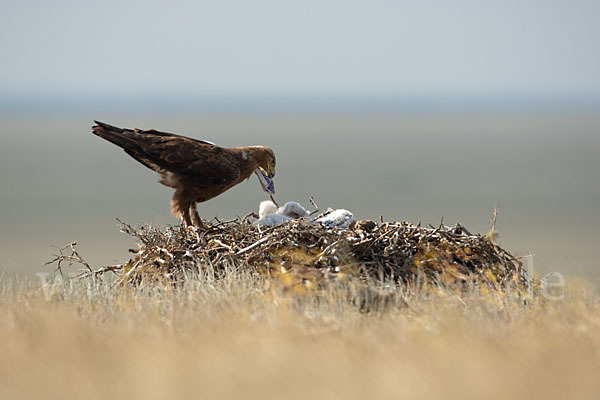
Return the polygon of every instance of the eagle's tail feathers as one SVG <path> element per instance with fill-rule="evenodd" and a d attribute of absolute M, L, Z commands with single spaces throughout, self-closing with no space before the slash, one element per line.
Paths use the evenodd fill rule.
<path fill-rule="evenodd" d="M 95 122 L 99 125 L 93 126 L 92 133 L 122 148 L 127 151 L 132 151 L 137 153 L 144 154 L 144 152 L 131 134 L 131 131 L 116 127 L 96 121 Z"/>
<path fill-rule="evenodd" d="M 140 141 L 139 133 L 128 129 L 124 129 L 116 127 L 98 121 L 94 121 L 99 125 L 93 126 L 93 134 L 94 134 L 124 149 L 126 153 L 147 167 L 162 174 L 168 172 L 168 166 L 163 163 L 160 159 L 153 157 L 144 150 L 144 140 Z"/>
<path fill-rule="evenodd" d="M 93 121 L 97 124 L 94 126 L 93 125 L 93 130 L 96 130 L 96 128 L 101 128 L 114 131 L 121 132 L 121 134 L 124 130 L 124 129 L 114 126 L 95 120 Z"/>

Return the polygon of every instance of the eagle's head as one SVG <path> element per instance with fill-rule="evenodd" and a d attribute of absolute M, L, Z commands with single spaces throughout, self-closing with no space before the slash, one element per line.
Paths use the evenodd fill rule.
<path fill-rule="evenodd" d="M 248 176 L 254 171 L 258 178 L 263 190 L 271 194 L 275 193 L 272 179 L 275 175 L 276 160 L 273 150 L 265 146 L 251 146 L 243 148 L 242 157 L 246 161 L 246 165 L 251 168 L 251 170 L 247 170 Z"/>
<path fill-rule="evenodd" d="M 275 175 L 276 160 L 275 155 L 272 149 L 268 147 L 264 146 L 254 146 L 254 158 L 256 162 L 257 168 L 261 170 L 268 178 L 272 179 Z"/>

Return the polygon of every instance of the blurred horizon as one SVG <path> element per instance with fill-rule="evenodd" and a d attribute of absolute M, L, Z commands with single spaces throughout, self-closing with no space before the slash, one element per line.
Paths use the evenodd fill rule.
<path fill-rule="evenodd" d="M 260 111 L 273 111 L 300 110 L 318 112 L 342 111 L 346 110 L 372 112 L 384 111 L 411 112 L 467 111 L 510 112 L 548 111 L 556 110 L 567 111 L 571 109 L 596 111 L 600 109 L 600 94 L 576 95 L 569 96 L 536 94 L 524 95 L 494 94 L 473 96 L 469 95 L 380 95 L 376 94 L 348 95 L 332 93 L 324 93 L 311 95 L 303 94 L 256 95 L 250 94 L 229 95 L 182 93 L 150 93 L 146 94 L 86 93 L 73 94 L 61 93 L 0 93 L 0 113 L 23 112 L 65 111 L 124 110 L 154 109 L 170 112 L 179 110 L 187 112 L 195 110 L 206 111 L 232 110 L 253 112 Z"/>

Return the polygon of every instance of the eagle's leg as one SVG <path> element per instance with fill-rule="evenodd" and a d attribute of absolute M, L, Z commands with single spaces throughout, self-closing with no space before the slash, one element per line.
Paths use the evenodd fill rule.
<path fill-rule="evenodd" d="M 171 212 L 174 216 L 182 218 L 184 225 L 187 227 L 192 225 L 192 221 L 190 215 L 190 205 L 189 196 L 182 190 L 178 188 L 175 192 L 171 201 Z"/>
<path fill-rule="evenodd" d="M 205 227 L 201 219 L 197 210 L 196 203 L 191 203 L 189 207 L 189 213 L 191 216 L 191 220 L 194 226 L 195 226 L 201 229 L 205 229 Z"/>
<path fill-rule="evenodd" d="M 184 208 L 181 213 L 181 217 L 186 228 L 193 225 L 190 216 L 189 208 Z"/>

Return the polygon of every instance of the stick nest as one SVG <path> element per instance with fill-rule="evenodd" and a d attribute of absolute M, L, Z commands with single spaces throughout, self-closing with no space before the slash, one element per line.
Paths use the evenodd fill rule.
<path fill-rule="evenodd" d="M 485 236 L 472 234 L 459 224 L 455 226 L 424 227 L 406 222 L 377 222 L 365 220 L 356 222 L 346 229 L 328 228 L 300 219 L 281 225 L 265 228 L 254 226 L 244 218 L 223 222 L 217 220 L 207 224 L 206 231 L 180 225 L 159 227 L 146 225 L 135 227 L 120 221 L 122 231 L 138 239 L 138 249 L 129 250 L 135 255 L 126 263 L 102 268 L 96 271 L 88 270 L 86 274 L 101 278 L 107 272 L 114 272 L 117 276 L 116 284 L 138 285 L 165 278 L 174 283 L 182 282 L 200 274 L 210 274 L 217 277 L 234 268 L 242 268 L 264 276 L 280 278 L 307 286 L 344 278 L 408 284 L 418 282 L 432 282 L 445 285 L 460 285 L 484 282 L 497 288 L 504 288 L 510 285 L 523 288 L 532 283 L 524 270 L 521 261 Z"/>

